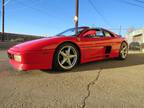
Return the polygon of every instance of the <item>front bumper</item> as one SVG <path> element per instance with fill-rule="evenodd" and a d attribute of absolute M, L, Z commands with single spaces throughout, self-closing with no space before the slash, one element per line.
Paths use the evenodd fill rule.
<path fill-rule="evenodd" d="M 13 60 L 11 60 L 9 61 L 12 66 L 16 69 L 20 71 L 24 71 L 33 70 L 48 69 L 51 69 L 53 67 L 51 65 L 47 65 L 46 63 L 46 65 L 34 64 L 27 64 L 19 63 Z"/>
<path fill-rule="evenodd" d="M 10 63 L 15 69 L 20 70 L 26 71 L 31 70 L 35 70 L 48 69 L 52 69 L 52 65 L 54 50 L 44 51 L 33 51 L 21 52 L 12 50 L 8 50 L 8 55 L 10 59 L 10 61 L 9 59 Z M 14 60 L 14 55 L 17 54 L 21 55 L 22 59 L 22 61 L 20 62 L 18 62 Z"/>

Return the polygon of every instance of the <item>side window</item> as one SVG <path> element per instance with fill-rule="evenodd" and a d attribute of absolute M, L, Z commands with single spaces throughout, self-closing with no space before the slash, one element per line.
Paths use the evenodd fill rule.
<path fill-rule="evenodd" d="M 104 35 L 102 31 L 103 30 L 96 30 L 96 37 L 104 37 Z"/>
<path fill-rule="evenodd" d="M 83 37 L 88 38 L 95 38 L 96 34 L 96 30 L 90 30 L 86 32 L 83 34 Z"/>
<path fill-rule="evenodd" d="M 107 31 L 104 31 L 104 36 L 107 37 L 114 37 L 112 34 Z"/>
<path fill-rule="evenodd" d="M 94 30 L 90 30 L 84 33 L 83 36 L 83 37 L 90 38 L 100 38 L 104 37 L 104 33 L 103 32 L 101 29 L 92 29 Z"/>

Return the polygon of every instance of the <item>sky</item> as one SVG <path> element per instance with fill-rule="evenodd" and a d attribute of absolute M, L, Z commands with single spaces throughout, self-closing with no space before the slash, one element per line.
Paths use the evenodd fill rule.
<path fill-rule="evenodd" d="M 65 30 L 66 29 L 74 27 L 74 19 L 73 21 L 75 14 L 75 0 L 9 0 L 5 7 L 6 12 L 5 13 L 5 32 L 18 33 L 24 34 L 45 35 L 53 35 Z M 102 27 L 123 35 L 125 34 L 127 29 L 130 28 L 139 28 L 144 27 L 144 4 L 143 0 L 79 0 L 80 4 L 79 13 L 79 26 L 89 26 Z M 1 22 L 0 23 L 0 31 L 1 29 Z M 0 10 L 0 16 L 1 14 L 1 8 Z M 0 6 L 1 4 L 1 0 L 0 1 Z M 121 26 L 121 30 L 120 32 L 120 28 Z M 0 19 L 1 20 L 1 16 Z"/>

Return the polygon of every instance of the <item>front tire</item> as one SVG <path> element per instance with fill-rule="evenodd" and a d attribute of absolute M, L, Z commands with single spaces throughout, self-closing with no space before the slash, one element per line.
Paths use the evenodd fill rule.
<path fill-rule="evenodd" d="M 53 63 L 53 69 L 57 71 L 59 70 L 62 71 L 68 71 L 75 67 L 78 63 L 79 59 L 79 52 L 75 45 L 74 45 L 70 43 L 65 43 L 61 45 L 57 48 L 57 49 L 54 56 Z"/>
<path fill-rule="evenodd" d="M 123 42 L 120 47 L 119 55 L 118 59 L 121 60 L 125 60 L 127 58 L 128 52 L 128 46 L 126 42 Z"/>

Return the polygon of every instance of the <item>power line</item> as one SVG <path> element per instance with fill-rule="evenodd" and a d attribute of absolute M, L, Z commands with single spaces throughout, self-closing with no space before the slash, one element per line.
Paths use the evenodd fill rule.
<path fill-rule="evenodd" d="M 4 7 L 5 6 L 12 0 L 8 0 L 4 3 Z M 0 11 L 0 15 L 2 13 L 1 9 Z"/>
<path fill-rule="evenodd" d="M 140 3 L 144 3 L 144 1 L 139 0 L 135 0 L 135 1 Z"/>
<path fill-rule="evenodd" d="M 8 0 L 4 3 L 4 7 L 5 6 L 12 0 Z"/>
<path fill-rule="evenodd" d="M 88 0 L 89 4 L 92 6 L 95 11 L 103 20 L 107 25 L 108 23 L 108 21 L 106 19 L 96 7 L 92 1 L 90 0 Z"/>
<path fill-rule="evenodd" d="M 31 5 L 29 6 L 34 6 L 40 2 L 41 1 L 43 0 L 35 0 L 37 1 L 33 0 L 29 0 L 33 3 L 28 3 Z"/>
<path fill-rule="evenodd" d="M 34 10 L 35 11 L 39 11 L 41 13 L 45 13 L 43 14 L 48 15 L 48 13 L 50 16 L 50 13 L 49 13 L 48 12 L 38 8 L 35 8 L 31 6 L 27 5 L 22 2 L 18 0 L 14 0 L 16 1 L 22 6 L 26 7 L 24 8 L 29 8 Z"/>
<path fill-rule="evenodd" d="M 17 2 L 19 2 L 17 3 L 25 8 L 28 8 L 33 10 L 37 12 L 41 12 L 40 13 L 50 17 L 56 18 L 57 16 L 58 15 L 53 12 L 52 13 L 44 10 L 49 10 L 47 9 L 35 8 L 38 7 L 34 5 L 37 3 L 38 3 L 38 1 L 40 2 L 42 0 L 38 0 L 34 3 L 31 5 L 27 5 L 19 0 L 14 0 Z M 65 18 L 61 15 L 59 15 L 59 20 L 61 16 L 63 18 Z M 29 4 L 30 4 L 30 3 L 29 2 Z"/>
<path fill-rule="evenodd" d="M 125 28 L 119 27 L 121 28 L 109 28 L 107 29 L 116 30 L 121 30 L 119 29 L 124 30 L 128 30 L 130 28 Z"/>
<path fill-rule="evenodd" d="M 121 2 L 129 5 L 138 7 L 143 8 L 144 8 L 144 7 L 135 3 L 124 0 L 118 0 Z"/>

